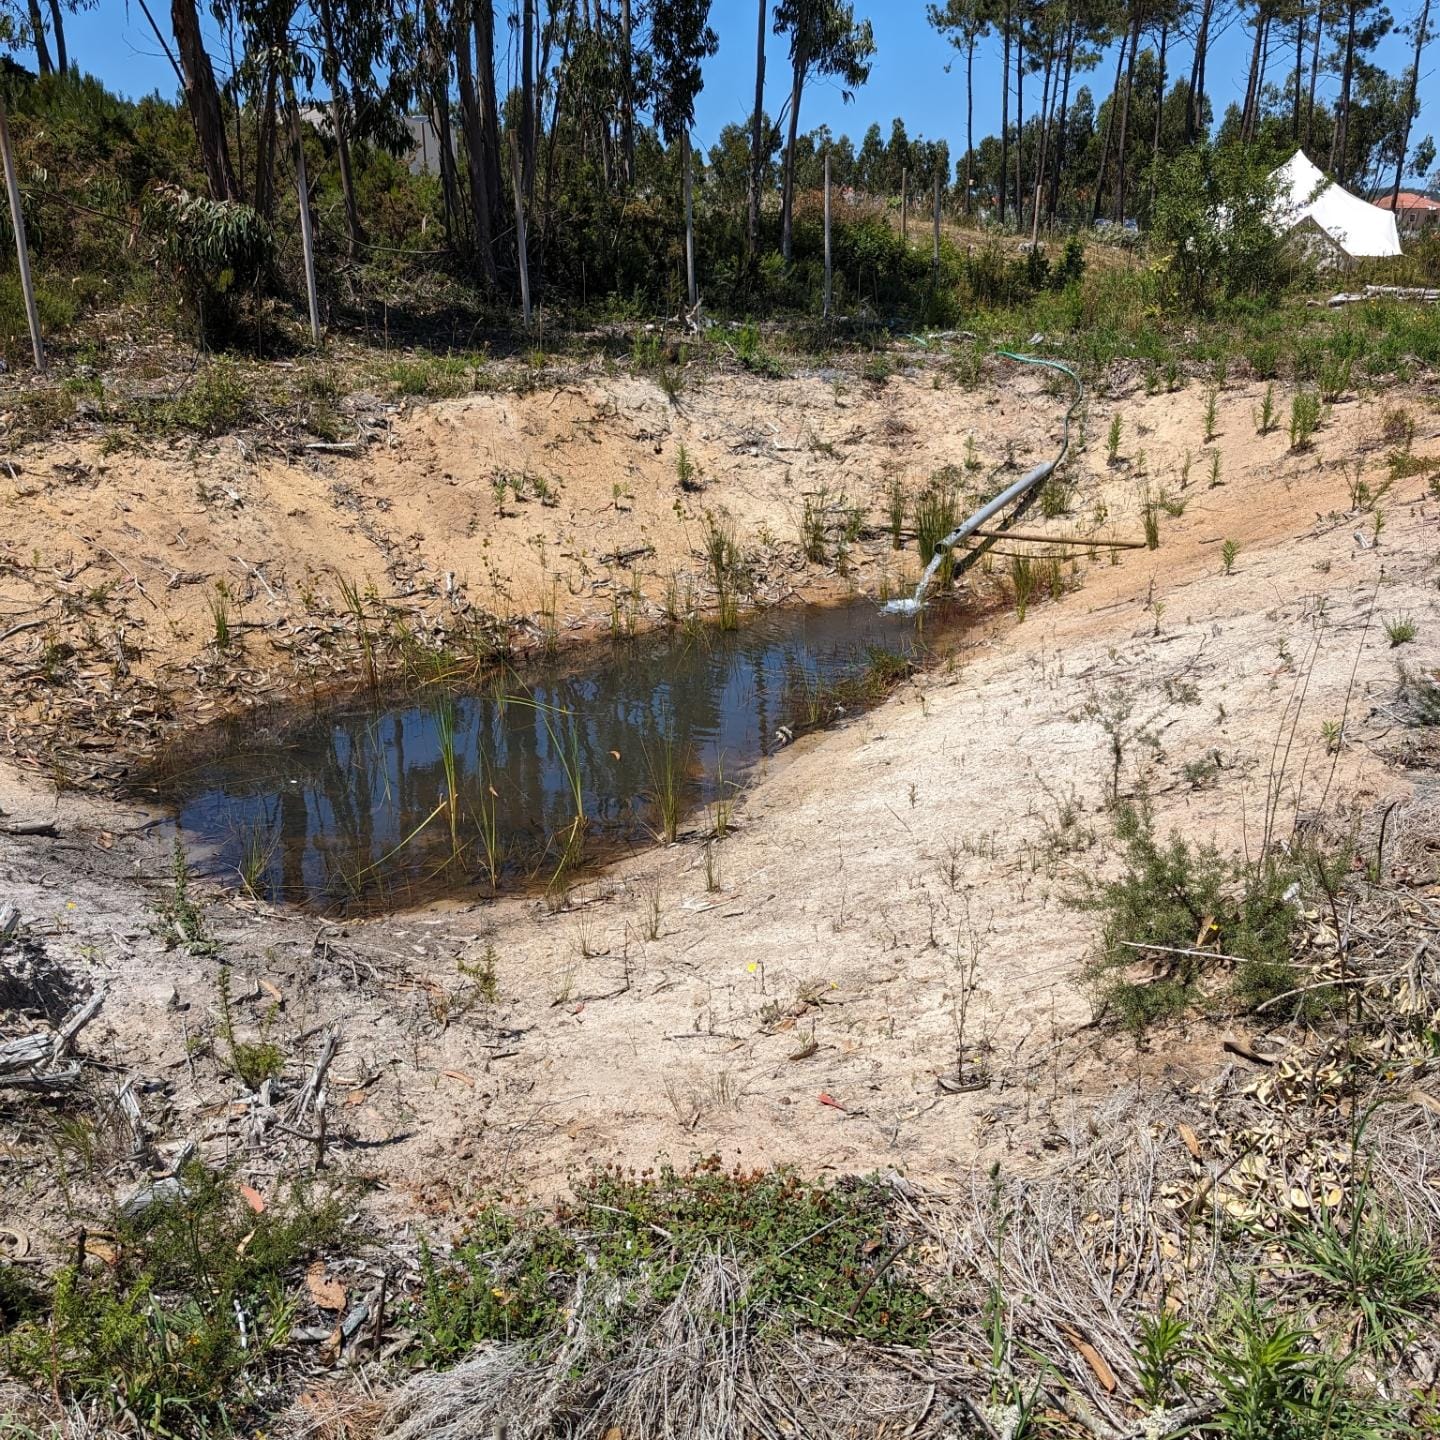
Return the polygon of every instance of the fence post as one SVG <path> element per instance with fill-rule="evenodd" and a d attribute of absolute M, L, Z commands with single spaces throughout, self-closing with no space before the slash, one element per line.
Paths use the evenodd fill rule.
<path fill-rule="evenodd" d="M 318 349 L 321 344 L 321 334 L 315 265 L 314 242 L 301 123 L 292 85 L 287 79 L 288 97 L 296 155 L 296 168 L 301 232 L 312 343 Z"/>
<path fill-rule="evenodd" d="M 20 193 L 8 127 L 8 120 L 2 96 L 0 98 L 0 150 L 3 154 L 3 165 L 17 253 L 20 280 L 25 304 L 36 370 L 42 372 L 47 366 L 40 329 L 29 259 Z"/>
<path fill-rule="evenodd" d="M 941 177 L 937 170 L 934 183 L 934 233 L 932 267 L 934 283 L 938 286 L 940 269 L 941 241 Z"/>
<path fill-rule="evenodd" d="M 831 200 L 830 157 L 827 149 L 824 159 L 824 282 L 823 317 L 828 320 L 831 314 L 832 294 Z"/>
<path fill-rule="evenodd" d="M 510 135 L 510 154 L 516 221 L 518 262 L 524 327 L 528 330 L 531 323 L 531 304 L 528 265 L 528 245 L 518 152 L 513 129 Z"/>

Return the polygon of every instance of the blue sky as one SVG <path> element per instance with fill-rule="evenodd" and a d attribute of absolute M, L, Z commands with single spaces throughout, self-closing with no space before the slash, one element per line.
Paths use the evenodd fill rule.
<path fill-rule="evenodd" d="M 963 153 L 965 119 L 963 65 L 945 68 L 960 57 L 927 25 L 925 0 L 892 0 L 886 4 L 858 0 L 856 10 L 874 24 L 877 50 L 870 81 L 847 107 L 836 87 L 820 84 L 807 92 L 801 111 L 802 129 L 824 123 L 859 140 L 872 120 L 888 133 L 891 118 L 902 115 L 911 135 L 948 139 L 953 155 Z M 67 20 L 67 39 L 80 66 L 123 94 L 176 93 L 177 85 L 136 0 L 100 0 L 96 9 L 76 14 Z M 720 40 L 719 52 L 706 64 L 704 89 L 697 104 L 696 142 L 708 145 L 726 122 L 745 118 L 753 101 L 756 0 L 714 0 L 710 21 Z M 1234 18 L 1213 41 L 1207 76 L 1218 115 L 1231 100 L 1242 100 L 1251 47 L 1246 29 Z M 998 43 L 992 41 L 976 53 L 975 138 L 998 129 L 1000 103 Z M 1415 139 L 1435 130 L 1440 40 L 1432 45 L 1419 90 L 1423 109 L 1414 131 Z M 767 43 L 767 109 L 777 112 L 789 88 L 784 42 L 771 34 Z M 1408 47 L 1394 35 L 1383 44 L 1378 58 L 1396 72 L 1408 64 Z M 1084 81 L 1102 92 L 1113 77 L 1113 56 Z M 210 31 L 217 73 L 226 70 L 226 56 L 212 23 Z M 149 0 L 151 12 L 163 28 L 168 25 L 169 6 L 162 0 Z M 497 44 L 505 44 L 500 14 L 513 7 L 513 0 L 497 3 Z M 1411 19 L 1412 0 L 1391 0 L 1399 19 Z M 1026 86 L 1027 111 L 1039 102 L 1039 78 Z M 1273 79 L 1284 74 L 1285 58 L 1273 58 Z M 1184 48 L 1178 62 L 1188 67 L 1189 50 Z"/>

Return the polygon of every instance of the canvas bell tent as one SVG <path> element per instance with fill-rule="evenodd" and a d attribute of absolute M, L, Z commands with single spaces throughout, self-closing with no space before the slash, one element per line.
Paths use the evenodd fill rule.
<path fill-rule="evenodd" d="M 1328 178 L 1300 149 L 1271 176 L 1276 188 L 1275 213 L 1277 222 L 1322 263 L 1343 265 L 1362 258 L 1399 256 L 1402 252 L 1394 213 L 1358 198 Z"/>

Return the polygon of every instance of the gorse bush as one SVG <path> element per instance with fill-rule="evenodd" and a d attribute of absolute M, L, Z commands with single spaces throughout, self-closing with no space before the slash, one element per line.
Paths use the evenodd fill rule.
<path fill-rule="evenodd" d="M 256 1214 L 243 1202 L 234 1178 L 196 1165 L 185 1170 L 178 1199 L 151 1204 L 136 1220 L 115 1216 L 118 1257 L 110 1273 L 61 1269 L 40 1313 L 23 1320 L 0 1339 L 0 1354 L 15 1375 L 42 1383 L 52 1395 L 97 1407 L 101 1413 L 134 1417 L 145 1434 L 181 1437 L 224 1429 L 240 1415 L 275 1351 L 285 1344 L 295 1309 L 287 1294 L 303 1262 L 338 1243 L 344 1233 L 339 1205 L 298 1188 Z"/>
<path fill-rule="evenodd" d="M 1120 873 L 1112 879 L 1094 882 L 1079 901 L 1102 916 L 1100 952 L 1087 971 L 1100 1008 L 1139 1032 L 1153 1022 L 1179 1014 L 1202 997 L 1202 982 L 1218 972 L 1221 958 L 1233 968 L 1227 999 L 1247 1009 L 1296 987 L 1291 948 L 1299 914 L 1286 895 L 1292 885 L 1307 878 L 1300 860 L 1278 854 L 1252 864 L 1223 856 L 1213 844 L 1195 846 L 1176 833 L 1161 841 L 1145 805 L 1122 803 L 1117 811 L 1115 828 L 1120 850 Z M 1157 975 L 1136 980 L 1134 970 L 1148 958 L 1155 964 Z"/>

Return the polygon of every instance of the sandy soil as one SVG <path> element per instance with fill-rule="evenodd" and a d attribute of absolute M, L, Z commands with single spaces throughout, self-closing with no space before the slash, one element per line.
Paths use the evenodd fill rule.
<path fill-rule="evenodd" d="M 1071 594 L 977 626 L 951 662 L 920 676 L 874 712 L 787 750 L 751 787 L 718 857 L 720 891 L 710 892 L 694 837 L 589 879 L 560 913 L 521 897 L 338 925 L 217 894 L 208 919 L 235 974 L 241 1032 L 273 1038 L 301 1076 L 328 1021 L 344 1027 L 334 1094 L 336 1163 L 381 1179 L 379 1207 L 397 1218 L 458 1212 L 480 1191 L 548 1193 L 585 1165 L 696 1158 L 843 1171 L 896 1167 L 938 1186 L 964 1184 L 977 1155 L 1032 1164 L 1059 1128 L 1137 1071 L 1179 1085 L 1216 1056 L 1207 1027 L 1152 1054 L 1095 1027 L 1078 974 L 1093 943 L 1093 918 L 1067 901 L 1104 860 L 1111 743 L 1101 716 L 1122 716 L 1121 790 L 1149 789 L 1161 825 L 1232 848 L 1259 843 L 1269 787 L 1278 786 L 1283 829 L 1324 804 L 1362 814 L 1411 792 L 1405 731 L 1393 718 L 1397 663 L 1440 665 L 1435 609 L 1437 504 L 1413 475 L 1382 498 L 1383 524 L 1350 506 L 1356 464 L 1374 489 L 1385 478 L 1384 412 L 1403 405 L 1415 420 L 1415 453 L 1440 455 L 1440 412 L 1433 391 L 1347 399 L 1302 456 L 1252 422 L 1263 386 L 1223 391 L 1214 446 L 1204 445 L 1201 390 L 1151 397 L 1124 375 L 1091 401 L 1072 514 L 1045 524 L 1139 535 L 1140 466 L 1184 511 L 1161 515 L 1161 548 L 1081 560 Z M 818 374 L 775 383 L 712 377 L 673 405 L 645 379 L 595 379 L 549 393 L 480 397 L 400 414 L 363 458 L 317 455 L 302 465 L 242 456 L 232 441 L 204 453 L 101 456 L 82 444 L 20 457 L 6 489 L 0 599 L 8 615 L 59 594 L 53 571 L 77 574 L 65 593 L 115 580 L 100 617 L 51 600 L 47 613 L 121 700 L 142 680 L 191 718 L 294 678 L 286 641 L 335 605 L 333 572 L 374 577 L 421 605 L 444 607 L 449 572 L 475 606 L 516 618 L 553 586 L 563 616 L 603 626 L 610 610 L 603 554 L 649 545 L 643 588 L 656 605 L 671 569 L 699 570 L 697 527 L 704 506 L 731 514 L 770 595 L 854 583 L 874 590 L 896 562 L 884 537 L 861 542 L 847 578 L 804 565 L 794 538 L 803 494 L 841 487 L 883 525 L 882 497 L 892 475 L 916 485 L 975 438 L 978 486 L 1008 452 L 1019 466 L 1050 452 L 1063 403 L 1029 375 L 967 393 L 920 356 L 913 370 L 880 386 Z M 167 862 L 143 811 L 106 797 L 53 791 L 33 701 L 11 716 L 0 804 L 11 820 L 56 819 L 59 836 L 0 836 L 0 887 L 53 957 L 108 987 L 85 1050 L 156 1083 L 142 1103 L 156 1132 L 231 1159 L 263 1187 L 291 1139 L 246 1151 L 243 1109 L 214 1052 L 218 961 L 164 950 L 149 925 Z M 0 1154 L 0 1184 L 42 1230 L 61 1213 L 55 1184 L 21 1133 Z M 205 647 L 206 595 L 218 575 L 244 596 L 245 666 L 218 666 Z M 996 1083 L 969 1094 L 936 1088 L 955 1069 L 957 1012 L 966 994 L 966 1047 L 987 1055 Z M 559 502 L 495 500 L 498 473 L 542 475 Z M 21 675 L 56 637 L 43 627 L 5 642 L 6 667 Z M 117 628 L 142 651 L 119 677 L 95 661 Z M 675 483 L 675 451 L 683 441 L 707 488 L 690 498 Z M 1412 614 L 1420 635 L 1394 652 L 1382 620 Z M 1107 464 L 1103 435 L 1113 412 L 1123 414 L 1120 464 Z M 473 975 L 493 951 L 499 998 L 485 1000 Z M 1321 724 L 1345 717 L 1345 745 L 1328 755 Z M 1223 541 L 1240 546 L 1232 574 L 1222 574 Z"/>

